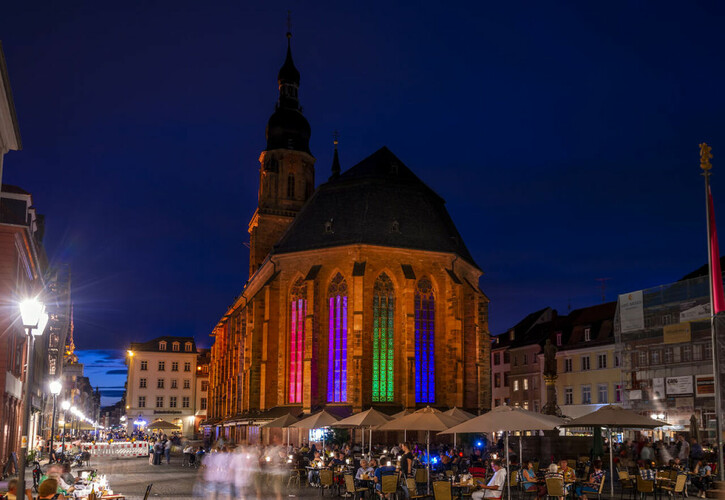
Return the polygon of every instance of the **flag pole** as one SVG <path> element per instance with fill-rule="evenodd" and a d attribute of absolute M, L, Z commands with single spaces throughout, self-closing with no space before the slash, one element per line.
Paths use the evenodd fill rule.
<path fill-rule="evenodd" d="M 713 259 L 720 259 L 720 255 L 713 256 L 712 223 L 711 210 L 713 206 L 709 183 L 709 177 L 712 166 L 709 160 L 712 158 L 711 149 L 706 143 L 701 143 L 700 148 L 700 165 L 705 179 L 706 199 L 707 229 L 708 266 L 709 274 L 711 336 L 712 348 L 713 374 L 715 401 L 716 436 L 718 463 L 718 472 L 721 480 L 725 480 L 725 471 L 723 467 L 722 414 L 721 416 L 722 407 L 720 381 L 719 356 L 719 348 L 717 336 L 715 302 L 714 292 Z M 722 280 L 722 276 L 718 276 L 717 280 Z"/>

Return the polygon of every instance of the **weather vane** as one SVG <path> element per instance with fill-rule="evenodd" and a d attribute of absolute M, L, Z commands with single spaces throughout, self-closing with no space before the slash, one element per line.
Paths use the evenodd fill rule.
<path fill-rule="evenodd" d="M 337 146 L 339 141 L 339 133 L 336 129 L 332 134 L 333 138 L 333 142 L 335 146 Z"/>
<path fill-rule="evenodd" d="M 290 37 L 291 37 L 291 10 L 288 10 L 287 15 L 287 36 Z"/>
<path fill-rule="evenodd" d="M 701 169 L 708 173 L 712 167 L 710 160 L 714 157 L 711 153 L 712 148 L 705 143 L 699 144 L 700 150 L 700 161 Z"/>

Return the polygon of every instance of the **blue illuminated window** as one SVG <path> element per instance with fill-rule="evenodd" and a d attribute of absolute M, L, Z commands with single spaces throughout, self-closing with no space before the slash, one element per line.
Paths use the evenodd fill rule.
<path fill-rule="evenodd" d="M 425 277 L 418 281 L 415 296 L 415 386 L 417 403 L 435 403 L 435 299 L 431 281 Z"/>

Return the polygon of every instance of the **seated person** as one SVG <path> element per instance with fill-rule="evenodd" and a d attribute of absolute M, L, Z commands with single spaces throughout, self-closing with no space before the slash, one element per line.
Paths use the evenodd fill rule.
<path fill-rule="evenodd" d="M 695 464 L 693 471 L 692 483 L 698 488 L 698 498 L 706 498 L 706 492 L 711 486 L 713 478 L 712 473 L 712 469 L 709 465 L 705 464 L 703 460 L 699 459 Z"/>
<path fill-rule="evenodd" d="M 367 476 L 368 478 L 374 474 L 374 468 L 368 466 L 367 460 L 361 458 L 360 462 L 360 466 L 356 472 L 355 479 L 359 481 L 363 480 L 363 476 Z"/>
<path fill-rule="evenodd" d="M 395 466 L 382 465 L 375 470 L 374 475 L 375 488 L 378 493 L 381 497 L 387 499 L 392 498 L 390 493 L 383 497 L 382 490 L 382 476 L 395 475 L 397 471 Z M 380 459 L 380 464 L 387 464 L 388 458 L 383 455 Z"/>
<path fill-rule="evenodd" d="M 472 493 L 472 500 L 491 499 L 499 499 L 502 497 L 506 479 L 506 470 L 503 468 L 500 460 L 497 459 L 492 461 L 491 467 L 493 468 L 494 474 L 486 485 L 482 485 L 480 490 Z"/>
<path fill-rule="evenodd" d="M 565 483 L 572 483 L 576 481 L 576 473 L 574 469 L 568 466 L 568 460 L 560 460 L 559 465 L 559 471 L 562 475 Z"/>
<path fill-rule="evenodd" d="M 548 468 L 545 474 L 545 480 L 550 479 L 557 479 L 562 481 L 563 484 L 564 479 L 563 474 L 559 471 L 559 467 L 555 463 L 551 463 Z M 541 498 L 547 496 L 547 486 L 545 483 L 540 485 L 538 493 L 538 497 Z M 563 497 L 558 497 L 562 500 L 563 500 Z"/>
<path fill-rule="evenodd" d="M 651 462 L 649 462 L 639 469 L 640 476 L 645 480 L 649 480 L 654 481 L 656 477 L 656 471 L 652 467 Z"/>
<path fill-rule="evenodd" d="M 528 492 L 537 490 L 537 477 L 533 465 L 532 461 L 528 460 L 528 461 L 523 462 L 523 467 L 521 473 L 521 477 L 523 481 L 523 487 L 524 491 Z"/>
<path fill-rule="evenodd" d="M 318 451 L 315 451 L 313 457 L 310 462 L 310 467 L 316 468 L 311 470 L 308 473 L 308 480 L 309 484 L 317 486 L 319 483 L 319 469 L 323 467 L 324 463 Z"/>
<path fill-rule="evenodd" d="M 576 487 L 576 496 L 581 497 L 582 500 L 587 500 L 586 493 L 598 493 L 601 484 L 604 478 L 604 472 L 602 469 L 602 464 L 601 460 L 596 460 L 592 463 L 593 471 L 589 477 L 587 482 Z"/>
<path fill-rule="evenodd" d="M 345 461 L 343 460 L 342 455 L 340 452 L 334 452 L 333 455 L 332 459 L 330 460 L 328 465 L 329 465 L 333 467 L 341 466 L 345 465 Z"/>
<path fill-rule="evenodd" d="M 56 479 L 52 478 L 49 478 L 40 483 L 38 487 L 38 500 L 65 500 L 66 498 L 62 493 L 56 492 L 60 487 Z"/>
<path fill-rule="evenodd" d="M 17 496 L 18 480 L 15 478 L 9 480 L 7 488 L 8 488 L 7 494 L 3 498 L 9 500 L 17 500 Z M 26 496 L 27 500 L 33 500 L 32 495 L 31 489 L 26 489 Z"/>

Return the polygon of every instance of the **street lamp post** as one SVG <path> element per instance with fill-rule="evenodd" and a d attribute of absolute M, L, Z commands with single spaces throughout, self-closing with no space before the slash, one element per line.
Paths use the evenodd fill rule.
<path fill-rule="evenodd" d="M 49 449 L 49 462 L 52 462 L 54 458 L 54 450 L 53 446 L 55 429 L 56 415 L 56 407 L 57 397 L 60 393 L 62 389 L 62 385 L 60 381 L 56 380 L 51 382 L 50 382 L 49 386 L 53 399 L 52 419 L 51 426 L 51 431 Z"/>
<path fill-rule="evenodd" d="M 48 321 L 48 315 L 45 311 L 45 307 L 43 303 L 36 298 L 32 299 L 28 299 L 20 303 L 20 312 L 23 325 L 26 330 L 28 339 L 27 360 L 27 366 L 25 379 L 21 441 L 21 455 L 18 468 L 18 486 L 17 491 L 24 495 L 25 489 L 25 472 L 28 450 L 28 435 L 30 428 L 31 381 L 33 376 L 34 344 L 35 336 L 42 335 Z"/>
<path fill-rule="evenodd" d="M 67 416 L 67 412 L 70 407 L 71 406 L 69 401 L 64 401 L 61 405 L 62 408 L 64 412 L 63 430 L 62 441 L 62 446 L 63 454 L 65 454 L 65 438 L 66 430 Z"/>

